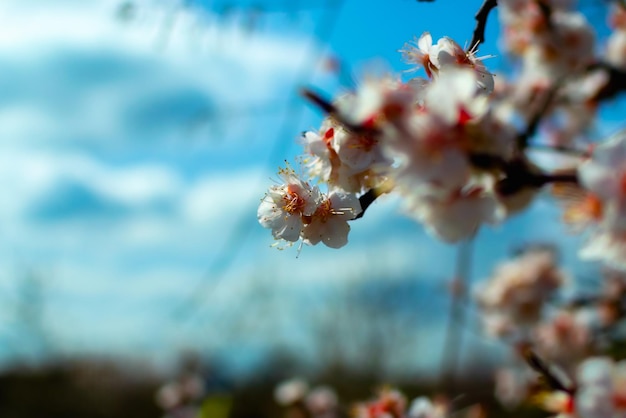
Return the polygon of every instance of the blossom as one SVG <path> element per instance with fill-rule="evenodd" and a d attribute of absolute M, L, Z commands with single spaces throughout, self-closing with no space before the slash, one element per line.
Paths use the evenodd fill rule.
<path fill-rule="evenodd" d="M 354 219 L 361 211 L 360 201 L 355 194 L 346 192 L 340 189 L 333 189 L 327 194 L 321 192 L 317 187 L 313 186 L 299 178 L 291 168 L 281 169 L 279 174 L 285 183 L 271 187 L 257 210 L 257 216 L 261 225 L 272 230 L 273 238 L 293 242 L 300 240 L 307 245 L 315 245 L 322 241 L 326 246 L 333 248 L 339 248 L 345 245 L 350 228 L 347 221 Z"/>
<path fill-rule="evenodd" d="M 473 236 L 483 223 L 497 223 L 502 219 L 503 213 L 494 195 L 479 187 L 471 187 L 444 194 L 433 188 L 423 188 L 421 193 L 417 192 L 411 196 L 405 206 L 407 213 L 421 221 L 430 232 L 446 242 L 455 242 Z"/>
<path fill-rule="evenodd" d="M 591 324 L 588 316 L 585 311 L 569 312 L 571 311 L 560 311 L 551 318 L 539 324 L 534 330 L 533 335 L 537 351 L 545 358 L 558 364 L 568 370 L 570 369 L 572 365 L 576 365 L 590 352 L 592 345 Z"/>
<path fill-rule="evenodd" d="M 379 144 L 379 139 L 372 133 L 362 133 L 356 134 L 342 128 L 334 129 L 334 134 L 332 137 L 332 145 L 340 161 L 353 173 L 359 173 L 389 163 L 382 154 Z"/>
<path fill-rule="evenodd" d="M 274 397 L 277 403 L 286 406 L 304 400 L 309 390 L 309 386 L 307 382 L 298 378 L 287 380 L 281 383 L 275 388 Z"/>
<path fill-rule="evenodd" d="M 380 392 L 377 399 L 366 403 L 358 404 L 355 409 L 355 418 L 403 418 L 406 411 L 406 399 L 404 395 L 395 389 L 386 388 Z"/>
<path fill-rule="evenodd" d="M 327 119 L 322 125 L 319 132 L 308 131 L 304 133 L 302 137 L 303 141 L 304 149 L 306 156 L 304 160 L 309 173 L 313 177 L 317 177 L 322 181 L 330 181 L 334 165 L 336 167 L 339 163 L 336 153 L 332 146 L 331 141 L 335 131 L 335 127 Z"/>
<path fill-rule="evenodd" d="M 350 228 L 347 221 L 353 219 L 357 214 L 361 212 L 361 207 L 358 199 L 355 195 L 335 190 L 322 200 L 313 214 L 307 216 L 305 220 L 306 224 L 302 232 L 302 236 L 305 243 L 310 245 L 314 245 L 320 242 L 331 248 L 339 248 L 343 246 L 347 243 L 347 238 Z"/>
<path fill-rule="evenodd" d="M 459 130 L 452 127 L 440 117 L 431 113 L 420 113 L 414 115 L 407 123 L 407 136 L 401 140 L 389 141 L 385 147 L 385 152 L 398 162 L 390 174 L 398 185 L 406 184 L 408 190 L 412 189 L 426 183 L 438 186 L 450 190 L 461 187 L 470 179 L 470 164 L 464 148 L 465 138 Z"/>
<path fill-rule="evenodd" d="M 498 266 L 492 277 L 477 290 L 475 296 L 486 322 L 490 321 L 492 317 L 498 318 L 498 321 L 506 321 L 510 326 L 515 324 L 516 328 L 503 328 L 504 334 L 495 336 L 512 336 L 517 331 L 523 331 L 524 327 L 536 324 L 541 317 L 543 306 L 552 293 L 566 281 L 566 276 L 556 265 L 552 252 L 540 249 L 532 249 L 521 255 Z"/>
<path fill-rule="evenodd" d="M 574 401 L 574 412 L 578 418 L 616 418 L 623 417 L 626 413 L 626 361 L 615 362 L 608 357 L 591 357 L 580 364 L 577 371 L 577 389 Z"/>
<path fill-rule="evenodd" d="M 435 113 L 441 117 L 448 123 L 454 126 L 458 124 L 462 125 L 483 115 L 487 110 L 487 98 L 483 95 L 479 95 L 476 85 L 477 78 L 475 73 L 466 69 L 460 68 L 454 68 L 445 72 L 426 90 L 425 99 L 425 105 L 427 110 Z"/>
<path fill-rule="evenodd" d="M 279 176 L 284 180 L 283 184 L 272 186 L 261 202 L 257 211 L 257 217 L 261 225 L 272 230 L 273 238 L 293 242 L 298 241 L 304 225 L 303 216 L 311 216 L 316 210 L 321 197 L 319 189 L 310 185 L 298 177 L 292 169 L 286 168 L 279 171 Z"/>
<path fill-rule="evenodd" d="M 626 31 L 622 30 L 617 30 L 612 33 L 609 37 L 607 41 L 607 47 L 606 56 L 607 62 L 614 66 L 623 70 L 626 69 Z"/>
<path fill-rule="evenodd" d="M 608 205 L 613 206 L 610 211 L 615 212 L 620 204 L 626 199 L 626 131 L 622 131 L 595 147 L 591 158 L 582 163 L 579 167 L 578 172 L 582 185 Z"/>
<path fill-rule="evenodd" d="M 423 108 L 405 118 L 401 135 L 388 138 L 383 145 L 384 152 L 397 163 L 390 174 L 394 181 L 401 189 L 412 190 L 426 183 L 440 187 L 449 191 L 463 187 L 470 179 L 471 169 L 468 157 L 468 150 L 472 141 L 469 129 L 470 124 L 477 121 L 486 111 L 485 102 L 477 94 L 474 74 L 468 70 L 456 69 L 445 73 L 425 89 Z"/>
<path fill-rule="evenodd" d="M 449 415 L 447 405 L 441 402 L 433 403 L 428 397 L 421 396 L 412 401 L 406 418 L 444 418 Z"/>
<path fill-rule="evenodd" d="M 522 368 L 518 367 L 509 367 L 505 368 L 499 368 L 494 372 L 495 395 L 499 402 L 509 409 L 517 406 L 527 397 L 531 381 L 535 377 L 527 367 Z"/>
<path fill-rule="evenodd" d="M 586 200 L 594 203 L 594 217 L 596 229 L 592 232 L 592 236 L 581 250 L 580 255 L 584 258 L 604 261 L 618 268 L 626 269 L 626 132 L 622 131 L 603 143 L 596 146 L 591 157 L 578 167 L 578 174 L 581 185 L 589 192 Z"/>
<path fill-rule="evenodd" d="M 310 176 L 315 177 L 333 187 L 339 188 L 352 193 L 357 193 L 375 186 L 383 179 L 376 170 L 381 166 L 374 163 L 382 161 L 373 154 L 379 154 L 369 146 L 365 146 L 370 139 L 359 139 L 353 134 L 347 132 L 345 128 L 328 120 L 323 123 L 320 133 L 308 131 L 303 136 L 306 154 L 303 160 Z M 341 149 L 341 158 L 336 149 L 337 145 L 336 137 L 343 138 L 339 141 L 346 144 Z M 349 144 L 358 149 L 352 150 Z M 349 166 L 350 161 L 356 168 Z"/>
<path fill-rule="evenodd" d="M 403 58 L 408 62 L 420 65 L 424 68 L 428 77 L 432 77 L 434 72 L 438 71 L 438 67 L 433 62 L 434 57 L 431 58 L 431 53 L 435 51 L 432 42 L 432 35 L 428 32 L 424 32 L 417 41 L 414 42 L 415 46 L 407 43 L 401 51 L 403 54 Z"/>
<path fill-rule="evenodd" d="M 317 418 L 326 418 L 337 417 L 336 412 L 339 406 L 339 401 L 336 392 L 331 388 L 327 386 L 320 386 L 312 389 L 306 397 L 305 402 L 306 406 L 311 413 L 312 417 Z"/>
<path fill-rule="evenodd" d="M 417 83 L 403 83 L 400 79 L 390 76 L 382 77 L 368 77 L 358 87 L 355 93 L 343 95 L 336 101 L 336 105 L 343 119 L 357 125 L 372 129 L 383 129 L 383 125 L 393 124 L 407 114 L 412 111 L 420 95 L 421 85 Z"/>
<path fill-rule="evenodd" d="M 476 83 L 485 92 L 490 93 L 494 88 L 494 80 L 493 75 L 486 68 L 482 60 L 489 57 L 476 57 L 476 49 L 467 52 L 457 43 L 452 39 L 448 37 L 443 37 L 438 40 L 436 45 L 432 45 L 432 37 L 429 32 L 424 32 L 420 37 L 413 45 L 407 43 L 401 51 L 405 60 L 410 63 L 414 63 L 423 67 L 428 77 L 433 78 L 439 75 L 441 70 L 452 68 L 468 68 L 474 71 L 477 76 Z"/>

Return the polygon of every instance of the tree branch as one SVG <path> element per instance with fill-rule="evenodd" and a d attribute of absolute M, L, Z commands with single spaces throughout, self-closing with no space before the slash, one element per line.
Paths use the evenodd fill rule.
<path fill-rule="evenodd" d="M 594 101 L 600 101 L 612 98 L 621 92 L 626 90 L 626 71 L 613 66 L 611 64 L 603 62 L 599 62 L 593 64 L 587 68 L 587 71 L 592 71 L 597 69 L 601 69 L 607 72 L 609 78 L 607 82 L 596 94 L 592 99 Z"/>
<path fill-rule="evenodd" d="M 375 189 L 370 189 L 358 198 L 361 206 L 362 211 L 352 219 L 355 220 L 361 218 L 364 214 L 367 209 L 382 193 L 380 193 Z"/>
<path fill-rule="evenodd" d="M 308 88 L 303 88 L 301 91 L 302 96 L 314 104 L 348 130 L 356 134 L 374 134 L 379 133 L 377 129 L 373 127 L 360 125 L 350 122 L 343 116 L 332 102 L 324 98 L 319 94 Z"/>
<path fill-rule="evenodd" d="M 521 151 L 525 150 L 528 145 L 528 140 L 535 135 L 539 127 L 541 121 L 545 116 L 550 106 L 553 102 L 559 89 L 563 83 L 563 79 L 556 82 L 554 86 L 548 91 L 544 101 L 541 106 L 541 107 L 533 116 L 527 125 L 526 130 L 518 135 L 516 141 L 518 149 Z"/>
<path fill-rule="evenodd" d="M 475 16 L 476 24 L 473 34 L 472 39 L 469 45 L 469 51 L 475 51 L 479 45 L 485 41 L 484 35 L 486 27 L 488 16 L 491 10 L 497 6 L 497 0 L 485 0 L 478 11 Z"/>
<path fill-rule="evenodd" d="M 571 394 L 575 394 L 575 388 L 570 386 L 563 382 L 541 358 L 529 348 L 522 349 L 522 355 L 531 368 L 538 372 L 543 377 L 550 388 Z"/>

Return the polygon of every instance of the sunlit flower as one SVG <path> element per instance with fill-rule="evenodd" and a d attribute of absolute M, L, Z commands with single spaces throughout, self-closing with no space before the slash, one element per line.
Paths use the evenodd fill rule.
<path fill-rule="evenodd" d="M 303 216 L 311 216 L 316 210 L 321 197 L 319 189 L 298 178 L 292 168 L 281 169 L 279 175 L 285 183 L 271 187 L 258 208 L 257 216 L 261 225 L 272 230 L 273 238 L 293 242 L 298 241 L 304 225 Z"/>
<path fill-rule="evenodd" d="M 342 192 L 343 191 L 332 191 L 329 195 L 320 202 L 314 213 L 309 216 L 305 217 L 306 224 L 302 232 L 302 236 L 306 244 L 314 245 L 320 242 L 331 248 L 339 248 L 343 246 L 347 243 L 347 238 L 350 228 L 348 221 L 354 218 L 357 214 L 361 212 L 361 207 L 358 199 L 355 195 Z"/>
<path fill-rule="evenodd" d="M 431 57 L 431 53 L 435 51 L 432 42 L 432 35 L 428 32 L 424 32 L 417 41 L 414 42 L 414 45 L 407 43 L 401 51 L 405 60 L 410 63 L 414 63 L 423 67 L 427 75 L 432 78 L 434 72 L 438 71 L 438 67 L 432 61 L 435 57 Z"/>
<path fill-rule="evenodd" d="M 467 52 L 457 43 L 449 37 L 443 37 L 438 40 L 436 45 L 432 45 L 432 38 L 430 33 L 426 32 L 412 45 L 407 43 L 402 51 L 404 59 L 408 62 L 416 64 L 423 67 L 429 78 L 433 78 L 440 74 L 441 70 L 453 68 L 470 68 L 476 75 L 475 84 L 488 93 L 494 90 L 494 80 L 493 75 L 486 68 L 482 60 L 489 57 L 477 57 L 475 48 Z"/>

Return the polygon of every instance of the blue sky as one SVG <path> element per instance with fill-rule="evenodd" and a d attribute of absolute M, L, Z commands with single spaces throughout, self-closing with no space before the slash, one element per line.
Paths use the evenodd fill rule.
<path fill-rule="evenodd" d="M 35 0 L 4 0 L 0 6 L 0 189 L 3 204 L 0 208 L 0 339 L 23 354 L 36 351 L 20 310 L 31 302 L 22 290 L 35 285 L 42 302 L 41 328 L 54 355 L 69 356 L 88 353 L 137 357 L 167 364 L 184 348 L 228 352 L 232 346 L 257 348 L 275 344 L 302 348 L 314 309 L 301 301 L 320 287 L 339 289 L 374 278 L 390 280 L 411 277 L 423 280 L 426 290 L 443 297 L 446 278 L 451 276 L 455 249 L 426 236 L 420 227 L 398 213 L 394 198 L 381 198 L 353 228 L 348 246 L 340 250 L 305 247 L 297 259 L 295 249 L 280 251 L 270 247 L 272 237 L 256 223 L 256 208 L 280 163 L 299 154 L 298 133 L 316 128 L 321 116 L 295 95 L 299 86 L 314 86 L 330 94 L 339 91 L 343 82 L 322 66 L 326 57 L 338 57 L 350 79 L 372 70 L 406 71 L 397 50 L 424 31 L 468 43 L 474 25 L 472 17 L 482 1 L 457 2 L 453 13 L 443 4 L 398 0 L 386 3 L 356 0 L 299 2 L 302 8 L 285 14 L 285 2 L 267 1 L 251 27 L 251 2 L 200 2 L 205 6 L 182 8 L 170 1 L 137 1 L 129 19 L 119 19 L 120 1 L 59 0 L 45 3 Z M 559 238 L 566 245 L 565 260 L 571 268 L 584 268 L 574 261 L 578 240 L 567 238 L 558 221 L 559 212 L 543 198 L 527 213 L 498 228 L 482 231 L 477 239 L 473 277 L 481 278 L 518 243 Z M 416 337 L 440 338 L 442 321 L 416 323 Z M 495 54 L 495 22 L 492 18 L 482 54 Z M 427 357 L 436 354 L 436 344 L 418 346 Z M 11 362 L 16 354 L 7 350 L 0 358 Z"/>

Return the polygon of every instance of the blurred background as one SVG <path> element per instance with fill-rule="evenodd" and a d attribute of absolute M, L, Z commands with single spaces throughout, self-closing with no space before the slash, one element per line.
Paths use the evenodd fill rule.
<path fill-rule="evenodd" d="M 367 396 L 379 382 L 430 387 L 441 379 L 452 280 L 468 246 L 459 249 L 436 241 L 399 212 L 393 197 L 380 198 L 352 228 L 349 245 L 339 251 L 321 247 L 273 249 L 271 234 L 256 223 L 256 208 L 284 160 L 291 161 L 302 151 L 297 139 L 303 130 L 316 129 L 323 116 L 297 94 L 302 86 L 314 87 L 329 97 L 354 87 L 363 74 L 409 71 L 398 50 L 425 31 L 457 40 L 462 45 L 470 40 L 480 1 L 448 2 L 333 0 L 134 0 L 3 0 L 0 4 L 0 382 L 0 417 L 155 417 L 164 415 L 163 408 L 200 392 L 220 394 L 203 416 L 274 416 L 273 386 L 282 379 L 299 376 L 334 386 L 354 396 Z M 471 263 L 462 264 L 470 282 L 487 278 L 495 263 L 527 243 L 556 243 L 566 268 L 583 277 L 595 269 L 575 260 L 579 239 L 568 234 L 558 221 L 561 214 L 549 199 L 539 199 L 529 211 L 499 228 L 482 230 L 471 248 Z M 464 326 L 458 373 L 488 378 L 491 365 L 503 360 L 498 346 L 481 337 L 471 316 Z M 487 41 L 478 55 L 497 55 L 486 62 L 490 69 L 508 69 L 497 48 L 497 17 L 493 15 L 487 27 Z M 589 2 L 589 16 L 605 34 L 605 3 Z M 598 135 L 616 129 L 620 118 L 607 111 Z"/>

